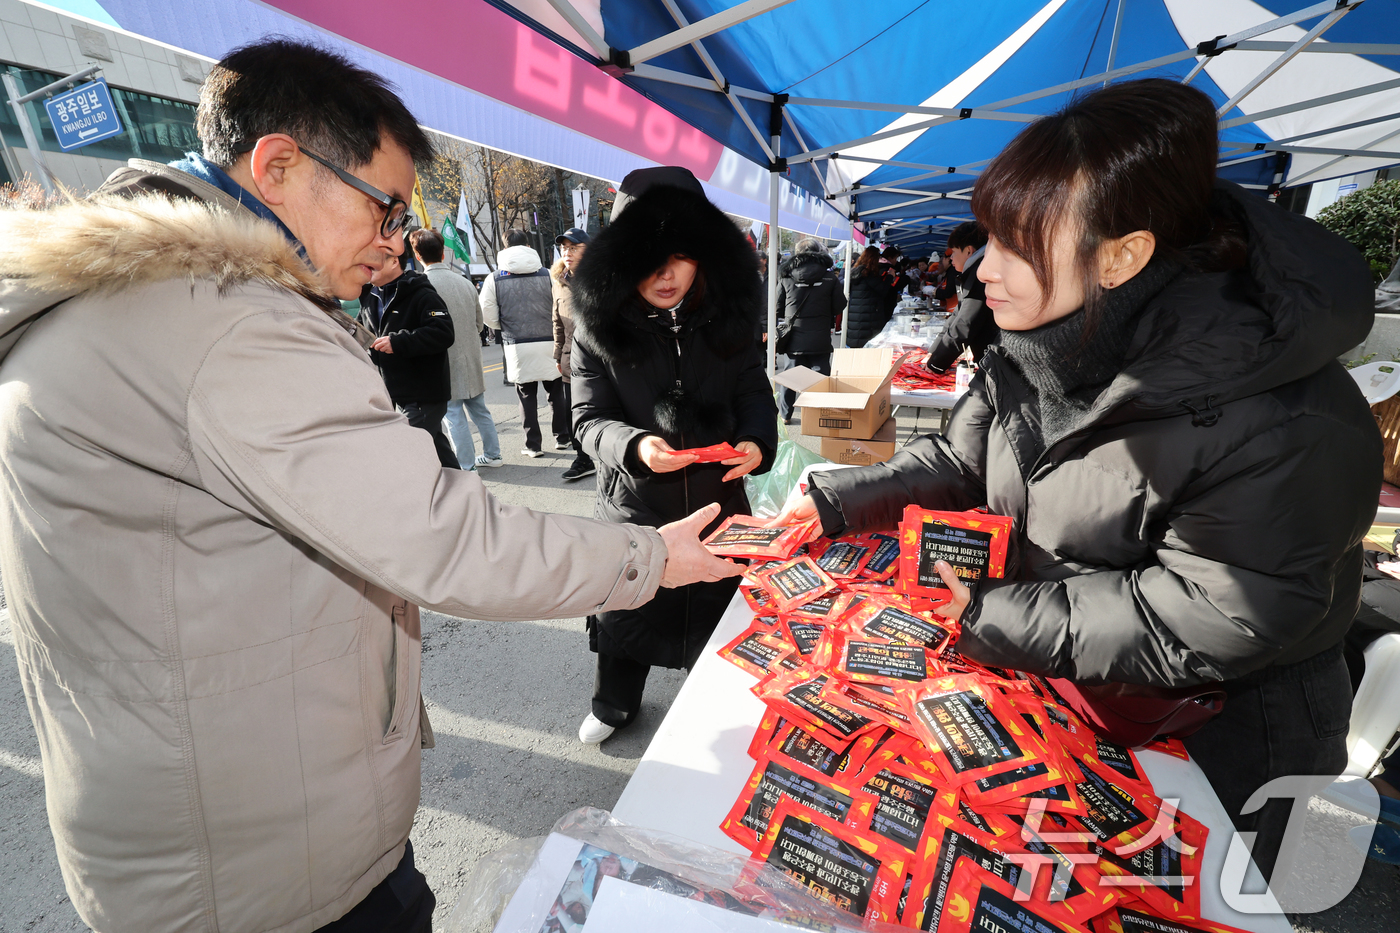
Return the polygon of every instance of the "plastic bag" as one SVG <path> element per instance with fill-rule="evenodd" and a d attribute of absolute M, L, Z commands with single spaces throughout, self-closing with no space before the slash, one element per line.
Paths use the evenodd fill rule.
<path fill-rule="evenodd" d="M 778 423 L 780 438 L 773 466 L 767 473 L 760 475 L 749 474 L 745 478 L 745 487 L 752 515 L 762 517 L 776 516 L 782 508 L 804 469 L 810 465 L 829 462 L 815 452 L 809 450 L 790 437 L 788 426 Z"/>
<path fill-rule="evenodd" d="M 716 849 L 669 834 L 621 823 L 604 810 L 583 807 L 560 818 L 549 837 L 516 842 L 482 858 L 446 922 L 446 933 L 541 933 L 553 911 L 568 910 L 572 929 L 603 903 L 597 897 L 605 877 L 667 894 L 666 911 L 677 918 L 696 912 L 714 921 L 719 932 L 727 911 L 770 919 L 800 929 L 819 929 L 836 933 L 861 929 L 895 933 L 899 928 L 878 922 L 861 927 L 858 919 L 819 900 L 774 867 L 751 862 L 747 856 Z"/>

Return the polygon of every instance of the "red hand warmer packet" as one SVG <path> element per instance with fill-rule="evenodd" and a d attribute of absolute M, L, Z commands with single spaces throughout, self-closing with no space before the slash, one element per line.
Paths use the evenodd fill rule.
<path fill-rule="evenodd" d="M 787 719 L 817 737 L 836 745 L 845 744 L 871 729 L 880 728 L 879 723 L 854 711 L 849 704 L 834 701 L 821 692 L 831 678 L 827 674 L 809 669 L 800 669 L 778 675 L 755 688 L 760 698 L 776 709 Z"/>
<path fill-rule="evenodd" d="M 764 835 L 780 800 L 787 799 L 816 814 L 844 823 L 849 818 L 856 787 L 843 785 L 839 782 L 797 772 L 767 758 L 760 758 L 746 783 L 744 790 L 720 826 L 724 833 L 749 850 L 754 851 Z"/>
<path fill-rule="evenodd" d="M 703 543 L 713 553 L 719 556 L 788 559 L 801 545 L 817 520 L 781 527 L 766 527 L 760 519 L 735 515 L 726 519 Z"/>
<path fill-rule="evenodd" d="M 951 565 L 960 580 L 971 586 L 984 579 L 1003 577 L 1012 524 L 1011 518 L 976 512 L 951 512 L 927 510 L 912 505 L 905 508 L 900 528 L 900 580 L 903 593 L 937 598 L 946 597 L 949 591 L 934 567 L 940 559 Z"/>
<path fill-rule="evenodd" d="M 758 575 L 759 582 L 768 590 L 780 612 L 790 612 L 796 607 L 819 598 L 837 588 L 835 582 L 808 557 L 804 555 L 790 559 L 778 567 Z"/>
<path fill-rule="evenodd" d="M 898 535 L 880 532 L 857 536 L 854 540 L 858 543 L 869 545 L 872 549 L 860 571 L 860 575 L 865 578 L 878 581 L 886 581 L 892 579 L 899 569 L 900 544 Z"/>
<path fill-rule="evenodd" d="M 787 798 L 781 800 L 770 818 L 768 829 L 755 853 L 755 858 L 783 872 L 821 899 L 866 921 L 893 922 L 905 875 L 907 852 L 879 836 L 853 829 L 841 823 L 814 813 Z"/>
<path fill-rule="evenodd" d="M 827 544 L 820 555 L 813 555 L 818 565 L 835 580 L 848 580 L 856 578 L 875 549 L 873 544 L 849 539 L 839 539 Z"/>
<path fill-rule="evenodd" d="M 1046 908 L 1043 902 L 1016 900 L 1016 886 L 969 858 L 958 859 L 949 882 L 942 916 L 937 928 L 940 933 L 969 933 L 991 929 L 1016 930 L 1033 930 L 1039 933 L 1090 933 L 1087 926 L 1055 918 Z"/>
<path fill-rule="evenodd" d="M 744 456 L 743 452 L 739 451 L 727 442 L 700 448 L 691 448 L 675 451 L 677 455 L 693 454 L 698 458 L 692 463 L 711 463 Z"/>
<path fill-rule="evenodd" d="M 1120 906 L 1117 910 L 1110 911 L 1094 919 L 1090 924 L 1094 933 L 1247 933 L 1247 931 L 1210 920 L 1199 919 L 1186 922 L 1167 919 Z"/>
<path fill-rule="evenodd" d="M 827 651 L 814 653 L 811 663 L 832 671 L 840 677 L 855 683 L 884 685 L 892 688 L 920 682 L 941 672 L 929 651 L 920 645 L 897 644 L 884 641 L 864 641 L 843 633 L 835 633 L 823 644 Z"/>
<path fill-rule="evenodd" d="M 949 784 L 962 784 L 1045 761 L 1050 753 L 1008 700 L 979 677 L 967 674 L 952 674 L 900 690 L 901 699 L 919 736 L 930 751 L 938 750 L 934 757 Z"/>
<path fill-rule="evenodd" d="M 722 657 L 756 677 L 762 677 L 775 671 L 791 670 L 799 666 L 800 662 L 793 658 L 793 650 L 773 633 L 773 629 L 756 622 L 718 652 Z"/>
<path fill-rule="evenodd" d="M 939 652 L 948 641 L 956 623 L 939 618 L 916 614 L 899 606 L 894 599 L 878 596 L 865 599 L 842 623 L 852 635 L 866 640 L 882 640 L 892 643 L 920 646 L 934 652 Z"/>

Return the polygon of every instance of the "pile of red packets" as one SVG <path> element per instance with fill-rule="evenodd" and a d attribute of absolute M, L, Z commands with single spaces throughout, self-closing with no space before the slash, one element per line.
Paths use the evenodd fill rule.
<path fill-rule="evenodd" d="M 898 530 L 804 543 L 811 526 L 764 527 L 758 518 L 731 517 L 705 542 L 715 553 L 751 560 L 740 589 L 757 616 L 750 627 L 721 650 L 721 655 L 759 680 L 752 690 L 768 707 L 748 751 L 757 764 L 720 829 L 754 853 L 751 871 L 768 864 L 863 922 L 938 931 L 1003 930 L 1013 933 L 1184 933 L 1232 929 L 1200 918 L 1199 875 L 1207 828 L 1156 795 L 1133 751 L 1096 736 L 1039 676 L 982 666 L 957 652 L 959 625 L 933 611 L 952 597 L 931 564 L 945 559 L 968 586 L 1002 574 L 1011 520 L 981 512 L 937 512 L 909 507 Z M 1152 747 L 1185 758 L 1180 742 L 1173 740 Z"/>
<path fill-rule="evenodd" d="M 954 391 L 956 387 L 956 370 L 952 369 L 945 373 L 941 374 L 930 371 L 926 366 L 926 361 L 929 355 L 927 351 L 908 351 L 901 359 L 892 382 L 894 388 L 903 391 L 912 391 L 934 389 Z"/>

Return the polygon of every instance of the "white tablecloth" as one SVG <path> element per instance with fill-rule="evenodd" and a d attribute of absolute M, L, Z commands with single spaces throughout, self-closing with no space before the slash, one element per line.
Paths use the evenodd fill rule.
<path fill-rule="evenodd" d="M 914 392 L 909 392 L 896 389 L 891 389 L 891 409 L 903 406 L 947 410 L 952 409 L 955 405 L 966 393 L 936 389 L 918 390 Z"/>
<path fill-rule="evenodd" d="M 749 674 L 719 657 L 715 652 L 749 626 L 754 615 L 737 593 L 612 812 L 621 821 L 665 831 L 724 850 L 743 853 L 744 849 L 720 831 L 718 826 L 738 796 L 754 766 L 746 751 L 765 707 L 749 690 L 756 680 Z M 1160 753 L 1141 751 L 1138 757 L 1159 796 L 1179 798 L 1181 809 L 1210 828 L 1201 876 L 1202 913 L 1206 918 L 1257 933 L 1293 933 L 1283 914 L 1245 915 L 1228 908 L 1220 894 L 1219 879 L 1234 828 L 1202 772 L 1195 764 Z"/>

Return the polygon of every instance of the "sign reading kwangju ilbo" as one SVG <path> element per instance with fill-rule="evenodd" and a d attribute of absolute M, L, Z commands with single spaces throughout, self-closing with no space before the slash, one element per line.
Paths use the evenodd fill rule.
<path fill-rule="evenodd" d="M 63 151 L 70 151 L 119 134 L 123 131 L 106 80 L 101 78 L 45 100 L 45 106 L 55 131 L 59 145 Z"/>

